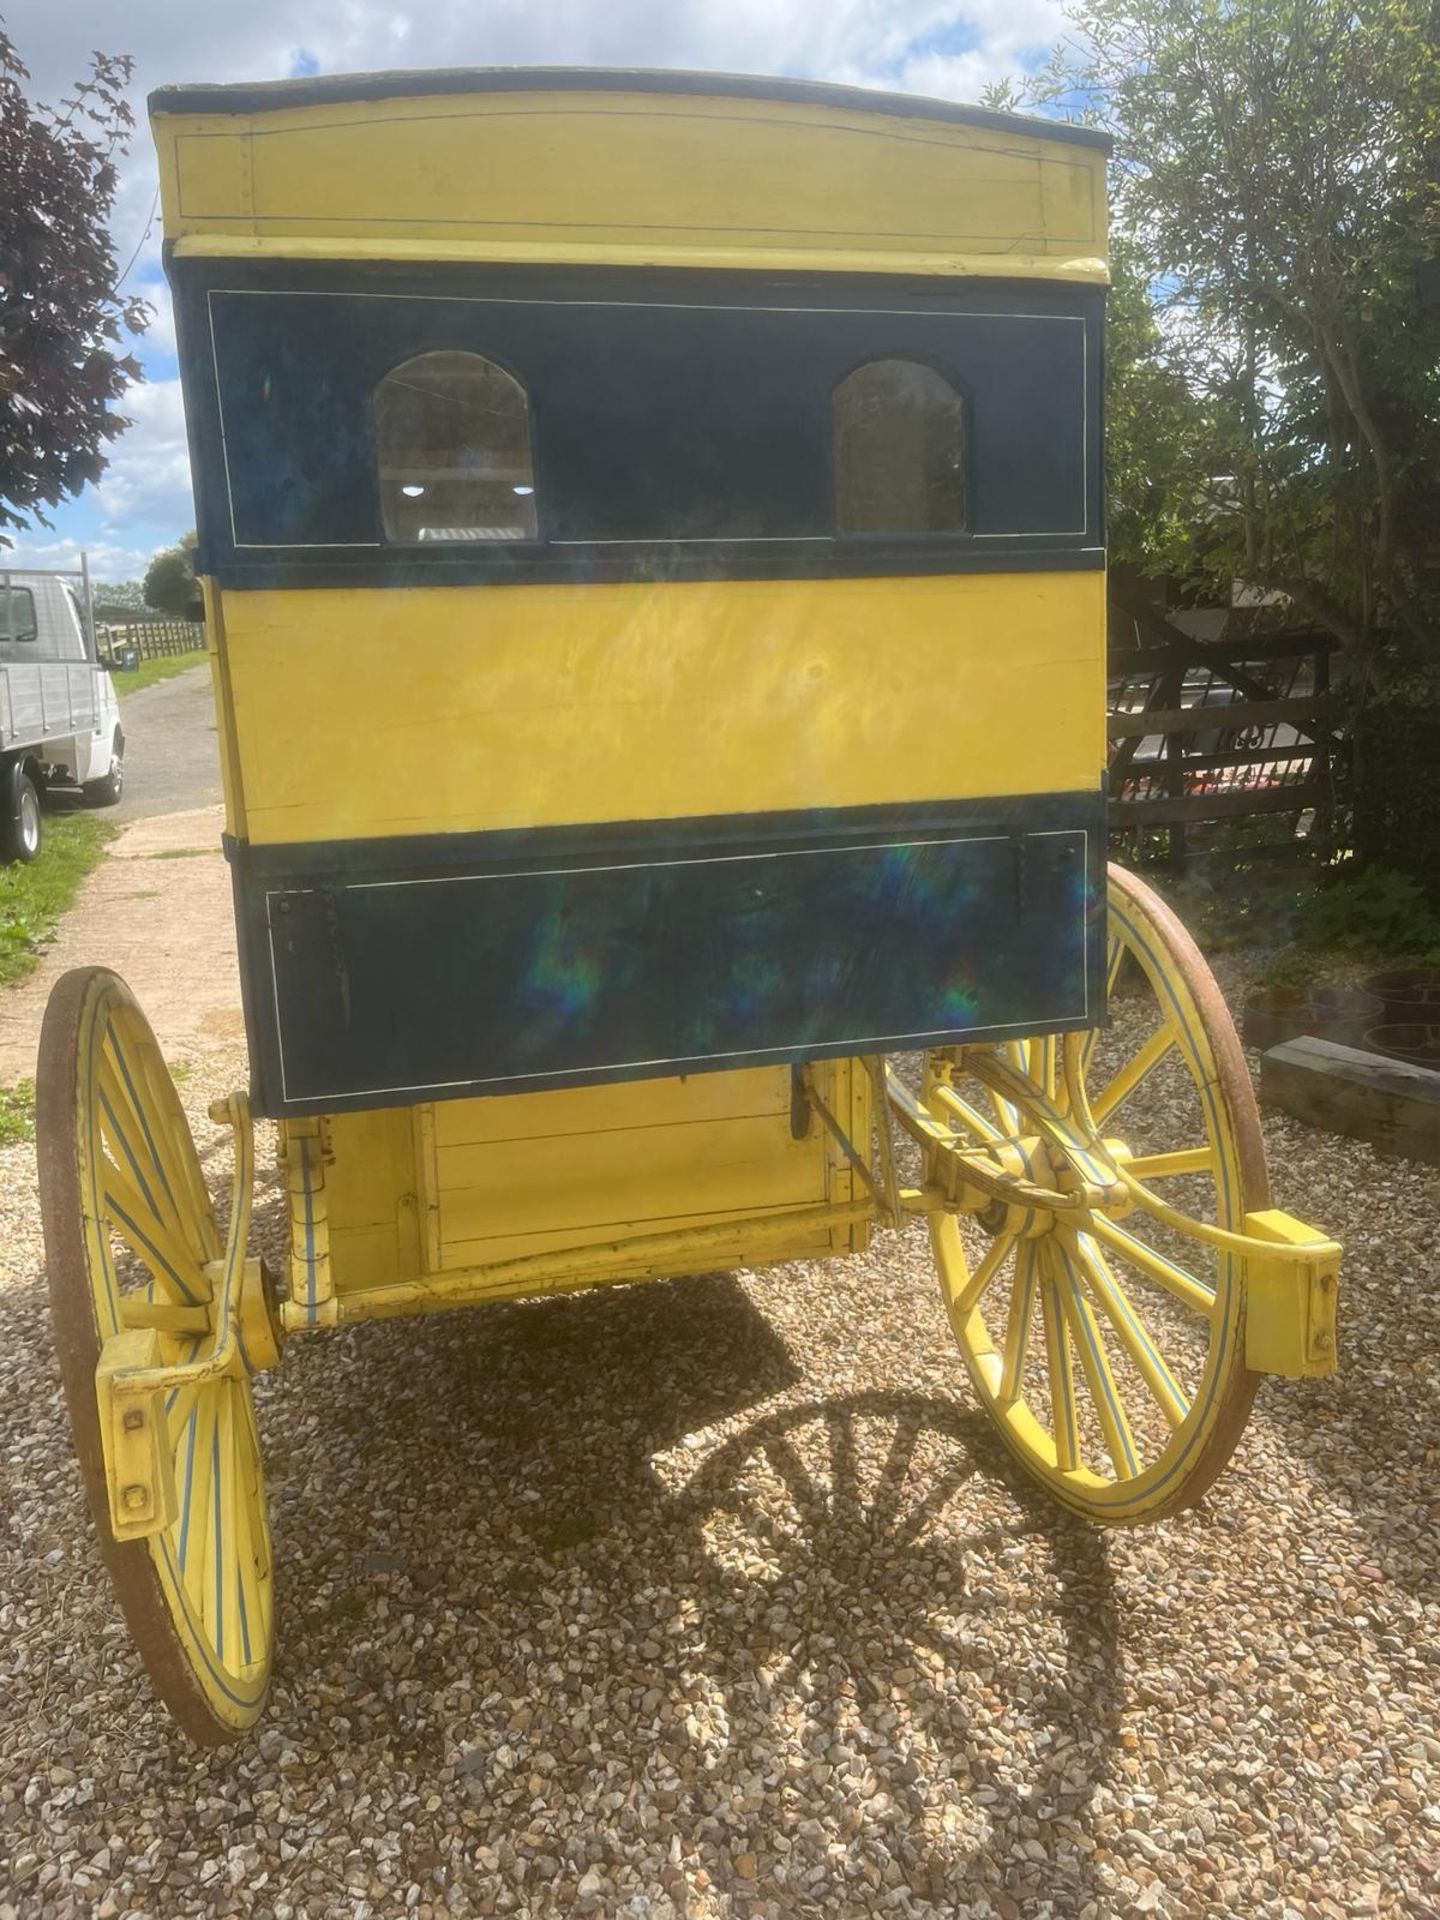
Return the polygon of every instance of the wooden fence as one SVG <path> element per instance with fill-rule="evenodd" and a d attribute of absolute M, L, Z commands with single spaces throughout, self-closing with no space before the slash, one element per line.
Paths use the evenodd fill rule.
<path fill-rule="evenodd" d="M 102 622 L 97 626 L 101 651 L 112 651 L 125 647 L 134 647 L 142 659 L 179 655 L 204 648 L 204 629 L 201 623 L 175 619 L 126 622 Z"/>
<path fill-rule="evenodd" d="M 1309 626 L 1209 642 L 1195 639 L 1149 608 L 1124 602 L 1112 607 L 1109 700 L 1111 834 L 1122 859 L 1184 872 L 1195 863 L 1306 862 L 1333 851 L 1346 749 L 1330 687 L 1331 635 Z"/>

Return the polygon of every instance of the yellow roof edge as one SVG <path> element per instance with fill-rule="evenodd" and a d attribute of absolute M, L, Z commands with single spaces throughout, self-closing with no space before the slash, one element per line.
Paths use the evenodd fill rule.
<path fill-rule="evenodd" d="M 864 273 L 1052 281 L 1109 285 L 1107 261 L 1097 256 L 1062 257 L 1018 252 L 965 253 L 878 249 L 852 251 L 769 245 L 749 247 L 653 243 L 408 239 L 392 237 L 370 240 L 320 236 L 251 236 L 218 232 L 184 235 L 171 243 L 173 257 L 344 261 L 455 262 L 537 265 L 604 265 L 800 271 L 829 274 Z"/>

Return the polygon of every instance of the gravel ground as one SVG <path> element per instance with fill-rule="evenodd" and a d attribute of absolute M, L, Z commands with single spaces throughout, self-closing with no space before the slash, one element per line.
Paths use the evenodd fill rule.
<path fill-rule="evenodd" d="M 923 1237 L 883 1235 L 867 1257 L 374 1325 L 292 1348 L 259 1391 L 282 1607 L 276 1681 L 263 1731 L 227 1755 L 196 1754 L 152 1700 L 111 1601 L 83 1514 L 46 1328 L 32 1148 L 0 1151 L 0 1380 L 5 1398 L 0 1560 L 0 1920 L 56 1915 L 736 1915 L 1324 1916 L 1440 1913 L 1440 1513 L 1436 1173 L 1285 1122 L 1266 1122 L 1278 1201 L 1347 1241 L 1341 1375 L 1330 1383 L 1267 1382 L 1235 1463 L 1199 1511 L 1146 1532 L 1100 1535 L 1031 1499 L 968 1399 L 938 1306 Z M 243 1059 L 212 1056 L 182 1086 L 192 1112 L 243 1074 Z"/>

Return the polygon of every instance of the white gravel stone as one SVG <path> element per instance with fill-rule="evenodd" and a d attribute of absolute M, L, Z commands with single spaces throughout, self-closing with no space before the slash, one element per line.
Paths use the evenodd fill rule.
<path fill-rule="evenodd" d="M 1342 1372 L 1333 1382 L 1266 1381 L 1235 1463 L 1197 1511 L 1148 1532 L 1097 1534 L 1057 1513 L 1019 1484 L 965 1389 L 918 1229 L 848 1261 L 697 1279 L 371 1326 L 292 1346 L 257 1393 L 276 1543 L 281 1632 L 274 1689 L 263 1730 L 228 1753 L 193 1751 L 154 1701 L 119 1621 L 85 1517 L 50 1350 L 31 1147 L 0 1151 L 0 1920 L 252 1915 L 260 1920 L 570 1914 L 719 1917 L 1200 1915 L 1276 1920 L 1436 1914 L 1440 1851 L 1440 1304 L 1436 1175 L 1356 1144 L 1267 1120 L 1276 1201 L 1346 1241 Z M 245 1074 L 241 1058 L 209 1060 L 181 1084 L 204 1150 L 217 1141 L 205 1103 Z M 282 1231 L 273 1179 L 258 1198 L 262 1233 Z"/>

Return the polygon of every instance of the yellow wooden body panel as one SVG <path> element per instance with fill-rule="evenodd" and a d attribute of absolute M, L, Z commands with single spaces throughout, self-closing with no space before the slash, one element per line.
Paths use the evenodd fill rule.
<path fill-rule="evenodd" d="M 534 92 L 485 92 L 294 106 L 242 115 L 155 113 L 153 124 L 160 164 L 165 237 L 185 251 L 627 264 L 1015 275 L 1105 280 L 1105 154 L 1036 135 L 820 103 L 679 93 L 549 90 L 538 74 Z"/>
<path fill-rule="evenodd" d="M 733 1264 L 755 1264 L 847 1250 L 864 1243 L 867 1227 L 842 1224 L 823 1232 L 812 1226 L 757 1250 L 747 1239 L 745 1221 L 755 1215 L 848 1204 L 865 1196 L 842 1153 L 817 1120 L 799 1141 L 791 1133 L 791 1071 L 781 1066 L 339 1115 L 327 1122 L 330 1148 L 324 1175 L 333 1281 L 339 1297 L 524 1256 L 736 1220 L 735 1240 L 717 1256 Z M 815 1069 L 822 1098 L 845 1122 L 863 1152 L 870 1137 L 870 1081 L 858 1062 L 840 1061 Z M 621 1258 L 610 1277 L 623 1281 L 633 1270 Z M 551 1274 L 537 1292 L 558 1284 Z"/>
<path fill-rule="evenodd" d="M 228 593 L 217 630 L 229 700 L 230 829 L 262 844 L 1094 789 L 1105 763 L 1103 573 L 1083 571 L 899 578 Z"/>
<path fill-rule="evenodd" d="M 898 578 L 252 591 L 207 594 L 230 831 L 254 844 L 302 843 L 1093 790 L 1105 763 L 1103 574 L 1068 570 Z M 177 256 L 636 265 L 1104 281 L 1104 154 L 1021 128 L 990 128 L 824 101 L 550 86 L 537 74 L 533 90 L 414 95 L 246 112 L 156 113 L 165 233 Z M 545 1280 L 506 1280 L 504 1292 L 564 1285 L 564 1255 L 637 1236 L 740 1223 L 708 1265 L 836 1251 L 863 1243 L 869 1223 L 817 1223 L 816 1210 L 870 1204 L 839 1147 L 819 1124 L 792 1138 L 789 1069 L 779 1067 L 335 1116 L 289 1162 L 302 1220 L 311 1176 L 324 1180 L 316 1320 L 373 1293 L 376 1312 L 425 1307 L 424 1286 L 517 1259 L 546 1259 Z M 820 1093 L 869 1153 L 870 1081 L 857 1062 L 817 1069 Z M 791 1240 L 747 1238 L 747 1217 L 803 1214 Z M 621 1254 L 604 1278 L 657 1272 L 657 1256 Z"/>

